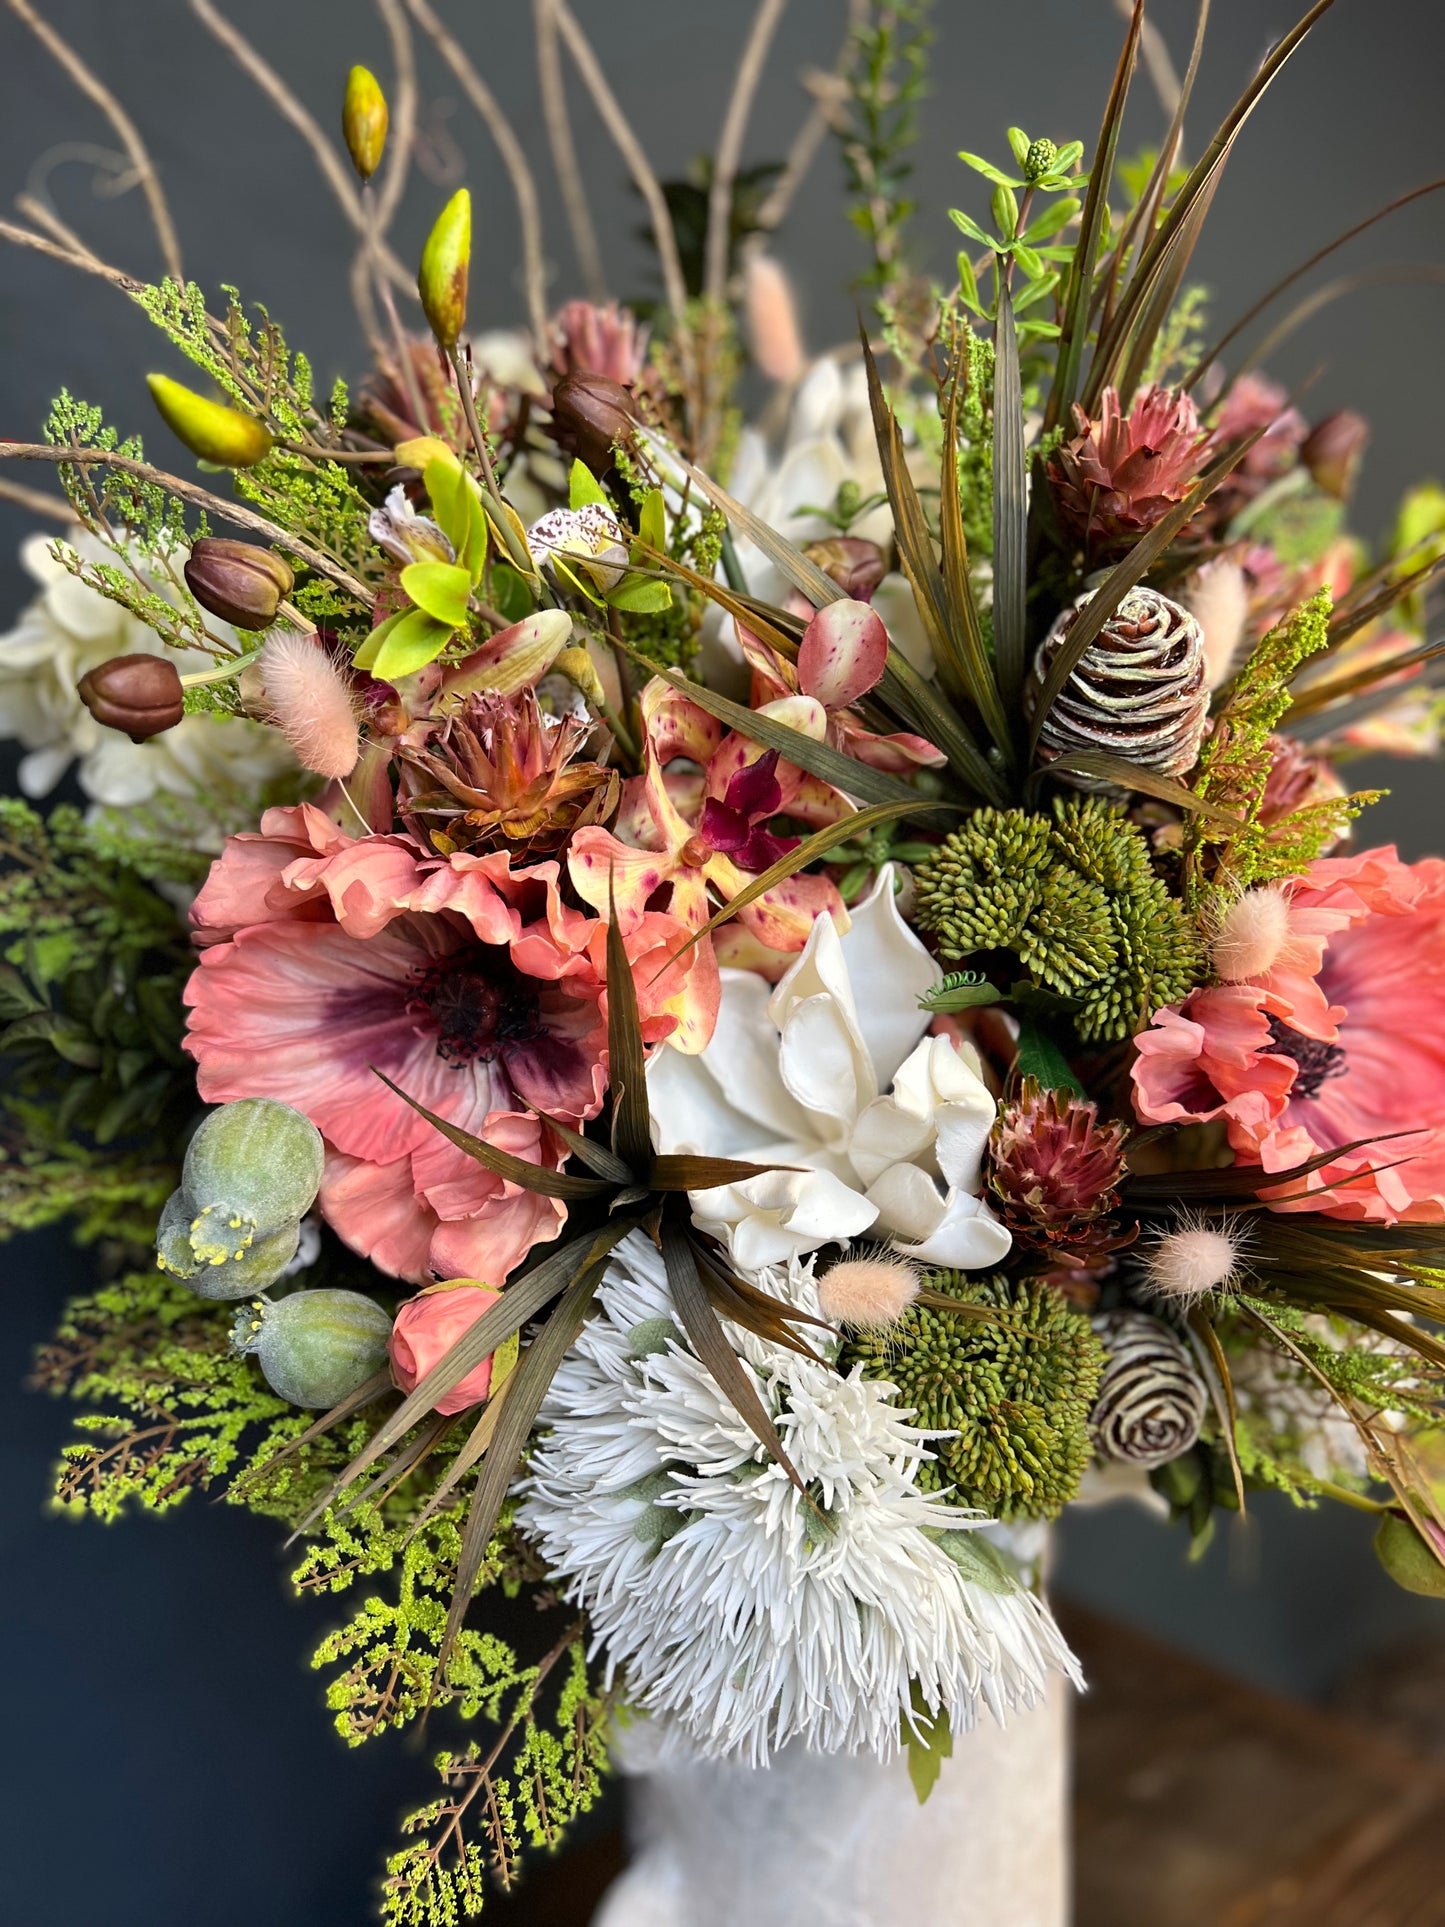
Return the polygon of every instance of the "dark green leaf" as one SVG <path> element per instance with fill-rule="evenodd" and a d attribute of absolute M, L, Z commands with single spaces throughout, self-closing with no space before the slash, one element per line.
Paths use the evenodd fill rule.
<path fill-rule="evenodd" d="M 1038 1025 L 1028 1018 L 1021 1018 L 1017 1047 L 1017 1066 L 1021 1075 L 1035 1078 L 1042 1088 L 1072 1091 L 1081 1098 L 1086 1095 L 1059 1048 Z"/>
<path fill-rule="evenodd" d="M 607 970 L 609 1079 L 612 1107 L 613 1149 L 633 1173 L 645 1173 L 653 1156 L 646 1082 L 646 1054 L 640 1026 L 635 984 L 617 916 L 609 872 L 609 919 L 606 948 Z"/>

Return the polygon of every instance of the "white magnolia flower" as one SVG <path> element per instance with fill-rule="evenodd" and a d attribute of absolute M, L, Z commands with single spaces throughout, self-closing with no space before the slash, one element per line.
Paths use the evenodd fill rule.
<path fill-rule="evenodd" d="M 663 1721 L 673 1750 L 739 1756 L 759 1766 L 793 1737 L 820 1751 L 896 1752 L 914 1681 L 930 1713 L 945 1707 L 955 1732 L 974 1725 L 982 1704 L 999 1718 L 1040 1698 L 1050 1669 L 1078 1678 L 1075 1663 L 1047 1610 L 974 1530 L 986 1522 L 916 1488 L 928 1439 L 893 1402 L 894 1388 L 736 1332 L 737 1349 L 807 1488 L 807 1499 L 763 1450 L 675 1327 L 660 1253 L 636 1232 L 619 1247 L 598 1295 L 598 1307 L 557 1373 L 542 1408 L 518 1520 L 570 1600 L 586 1608 L 609 1668 L 622 1674 L 629 1703 Z M 766 1289 L 816 1314 L 819 1308 L 809 1272 L 796 1264 L 763 1280 Z"/>
<path fill-rule="evenodd" d="M 80 788 L 98 803 L 123 809 L 167 794 L 197 802 L 218 818 L 241 806 L 252 816 L 262 788 L 297 769 L 288 746 L 277 731 L 244 719 L 197 715 L 140 744 L 97 723 L 82 704 L 75 686 L 88 671 L 114 656 L 139 653 L 168 655 L 182 674 L 215 666 L 202 652 L 168 651 L 155 633 L 124 608 L 72 576 L 51 554 L 51 538 L 35 535 L 21 547 L 22 562 L 42 588 L 12 629 L 0 637 L 0 738 L 18 739 L 26 751 L 17 770 L 20 789 L 31 798 L 47 795 L 77 759 Z M 114 554 L 85 533 L 72 544 L 87 561 L 114 561 Z M 163 594 L 167 585 L 159 580 L 153 586 Z"/>
<path fill-rule="evenodd" d="M 982 1158 L 996 1106 L 975 1067 L 947 1038 L 925 1036 L 931 1019 L 917 999 L 940 979 L 937 965 L 898 913 L 889 865 L 841 937 L 830 916 L 818 917 L 803 951 L 774 989 L 749 970 L 724 969 L 718 1025 L 706 1051 L 693 1057 L 661 1052 L 652 1061 L 648 1089 L 660 1148 L 800 1167 L 696 1193 L 690 1197 L 698 1224 L 727 1243 L 736 1264 L 748 1271 L 867 1233 L 888 1238 L 901 1253 L 926 1263 L 967 1269 L 998 1264 L 1010 1250 L 1011 1236 L 978 1196 Z"/>

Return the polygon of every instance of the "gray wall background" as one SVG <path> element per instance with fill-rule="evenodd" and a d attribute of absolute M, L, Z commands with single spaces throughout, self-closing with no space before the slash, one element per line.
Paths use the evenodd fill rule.
<path fill-rule="evenodd" d="M 58 1239 L 0 1248 L 6 1316 L 0 1328 L 7 1692 L 18 1781 L 0 1811 L 11 1835 L 3 1916 L 17 1927 L 353 1922 L 366 1918 L 366 1891 L 398 1808 L 428 1794 L 428 1769 L 400 1742 L 343 1753 L 303 1658 L 335 1611 L 290 1605 L 271 1527 L 194 1501 L 177 1517 L 102 1530 L 43 1519 L 39 1506 L 67 1414 L 17 1387 L 81 1267 Z M 48 0 L 43 10 L 105 76 L 145 130 L 173 205 L 190 273 L 212 291 L 224 279 L 270 307 L 325 380 L 362 371 L 362 345 L 347 294 L 350 239 L 306 152 L 178 0 Z M 1224 323 L 1288 267 L 1393 195 L 1445 171 L 1438 96 L 1445 14 L 1434 0 L 1338 0 L 1246 130 L 1217 199 L 1197 265 Z M 1073 1592 L 1277 1689 L 1319 1697 L 1364 1653 L 1437 1617 L 1388 1586 L 1369 1556 L 1367 1520 L 1266 1505 L 1190 1570 L 1183 1538 L 1126 1509 L 1075 1516 L 1063 1532 L 1062 1583 Z M 1008 122 L 1091 146 L 1122 29 L 1109 0 L 941 0 L 917 170 L 917 241 L 940 274 L 953 254 L 949 205 L 984 208 L 979 183 L 954 157 L 960 145 L 1003 159 Z M 1361 533 L 1379 535 L 1405 486 L 1429 473 L 1444 481 L 1441 339 L 1445 286 L 1376 286 L 1318 315 L 1276 358 L 1273 371 L 1292 386 L 1314 375 L 1307 412 L 1358 407 L 1375 427 L 1354 516 Z M 0 435 L 36 439 L 51 395 L 64 384 L 175 461 L 142 387 L 146 370 L 185 371 L 123 296 L 37 256 L 0 248 Z M 577 0 L 577 10 L 664 177 L 712 145 L 750 7 L 741 0 Z M 6 9 L 0 8 L 0 212 L 28 183 L 117 266 L 150 277 L 160 265 L 137 195 L 103 200 L 69 143 L 113 144 L 109 130 Z M 473 273 L 473 325 L 506 326 L 521 316 L 515 212 L 495 150 L 428 47 L 420 49 L 427 170 L 416 168 L 393 237 L 411 259 L 443 197 L 464 177 L 474 192 L 479 254 L 498 266 Z M 330 128 L 351 61 L 388 73 L 384 33 L 360 0 L 229 0 L 228 10 Z M 541 131 L 526 7 L 437 0 L 519 128 L 541 180 L 553 296 L 573 293 L 576 281 Z M 860 246 L 840 217 L 840 170 L 825 149 L 776 248 L 801 287 L 809 343 L 820 348 L 851 334 Z M 838 0 L 792 0 L 754 116 L 746 160 L 781 158 L 804 106 L 799 70 L 832 62 L 843 10 Z M 1192 156 L 1303 0 L 1217 0 L 1192 120 Z M 615 293 L 647 292 L 651 278 L 623 168 L 576 87 L 578 141 Z M 1398 764 L 1360 777 L 1394 786 L 1365 829 L 1414 857 L 1442 844 L 1439 771 Z M 1369 262 L 1431 262 L 1445 237 L 1445 195 L 1414 204 L 1316 278 Z M 0 502 L 0 624 L 28 592 L 13 555 L 34 520 Z M 1150 8 L 1183 66 L 1194 12 L 1184 0 Z M 1157 138 L 1163 117 L 1141 80 L 1124 146 Z"/>

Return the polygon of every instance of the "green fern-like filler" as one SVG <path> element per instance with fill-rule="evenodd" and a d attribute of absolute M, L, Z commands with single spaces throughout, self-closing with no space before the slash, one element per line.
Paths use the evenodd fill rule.
<path fill-rule="evenodd" d="M 1204 967 L 1202 948 L 1192 924 L 1153 867 L 1148 844 L 1118 808 L 1098 797 L 1056 799 L 1050 817 L 1018 810 L 979 809 L 916 872 L 918 925 L 938 935 L 940 956 L 953 963 L 996 951 L 1013 952 L 1033 984 L 1073 1001 L 1078 1036 L 1085 1042 L 1124 1039 L 1156 1009 L 1178 1000 L 1200 981 Z"/>
<path fill-rule="evenodd" d="M 1272 761 L 1270 739 L 1287 714 L 1291 701 L 1290 683 L 1301 665 L 1327 647 L 1331 605 L 1330 591 L 1320 590 L 1265 637 L 1227 687 L 1213 727 L 1203 747 L 1192 785 L 1202 800 L 1222 807 L 1242 820 L 1238 831 L 1197 813 L 1186 819 L 1184 882 L 1187 902 L 1207 917 L 1244 888 L 1304 871 L 1379 792 L 1367 792 L 1310 804 L 1267 826 L 1259 818 Z"/>
<path fill-rule="evenodd" d="M 913 1305 L 894 1328 L 854 1336 L 839 1359 L 842 1370 L 861 1360 L 865 1375 L 889 1381 L 898 1387 L 900 1404 L 914 1408 L 920 1428 L 958 1433 L 931 1446 L 937 1456 L 918 1475 L 922 1488 L 955 1487 L 959 1504 L 979 1506 L 996 1518 L 1054 1517 L 1074 1495 L 1090 1456 L 1088 1422 L 1105 1356 L 1088 1320 L 1045 1284 L 944 1271 L 925 1275 L 924 1284 L 967 1306 L 986 1308 L 987 1318 Z"/>
<path fill-rule="evenodd" d="M 383 1918 L 392 1927 L 453 1927 L 480 1914 L 489 1880 L 505 1891 L 515 1883 L 523 1846 L 554 1847 L 570 1821 L 593 1806 L 607 1765 L 604 1735 L 610 1702 L 591 1685 L 576 1626 L 537 1665 L 520 1671 L 513 1683 L 505 1726 L 485 1755 L 475 1742 L 460 1753 L 444 1752 L 434 1761 L 445 1791 L 404 1821 L 403 1832 L 414 1839 L 389 1859 L 383 1890 Z M 554 1694 L 550 1678 L 564 1661 L 566 1669 Z"/>

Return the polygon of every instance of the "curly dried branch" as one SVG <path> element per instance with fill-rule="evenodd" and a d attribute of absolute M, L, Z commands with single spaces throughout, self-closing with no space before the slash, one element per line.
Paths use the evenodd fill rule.
<path fill-rule="evenodd" d="M 720 301 L 725 297 L 731 236 L 732 199 L 746 127 L 771 44 L 788 0 L 761 0 L 741 58 L 719 136 L 710 186 L 705 251 L 704 292 L 710 300 Z"/>
<path fill-rule="evenodd" d="M 18 443 L 0 440 L 0 460 L 44 461 L 83 468 L 93 465 L 114 468 L 141 478 L 235 526 L 258 532 L 339 586 L 365 606 L 370 608 L 375 600 L 372 590 L 333 560 L 251 510 L 213 494 L 197 485 L 158 469 L 147 463 L 107 449 Z"/>
<path fill-rule="evenodd" d="M 405 0 L 409 10 L 444 59 L 494 141 L 509 176 L 517 208 L 523 249 L 524 285 L 530 323 L 539 346 L 544 341 L 546 329 L 546 284 L 541 222 L 535 180 L 518 139 L 497 100 L 458 41 L 441 22 L 427 0 Z"/>
<path fill-rule="evenodd" d="M 591 46 L 565 0 L 551 0 L 556 23 L 599 114 L 632 175 L 633 181 L 646 205 L 652 225 L 668 306 L 679 321 L 686 311 L 688 296 L 676 235 L 661 185 L 605 76 Z"/>
<path fill-rule="evenodd" d="M 537 66 L 544 121 L 581 278 L 589 299 L 600 305 L 608 299 L 606 276 L 576 153 L 558 47 L 557 28 L 552 0 L 534 0 Z"/>
<path fill-rule="evenodd" d="M 6 0 L 12 11 L 32 32 L 79 89 L 101 110 L 119 138 L 144 193 L 167 274 L 181 284 L 185 279 L 178 236 L 153 163 L 136 126 L 118 100 L 50 23 L 44 20 L 26 0 Z"/>

